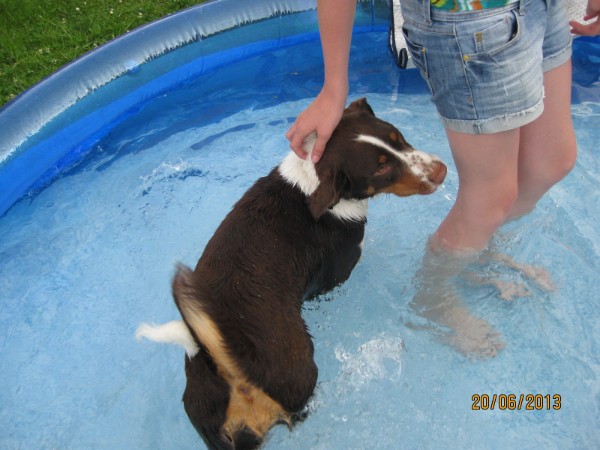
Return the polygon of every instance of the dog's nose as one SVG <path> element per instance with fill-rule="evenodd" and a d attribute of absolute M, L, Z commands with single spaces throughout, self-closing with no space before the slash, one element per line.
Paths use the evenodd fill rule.
<path fill-rule="evenodd" d="M 447 168 L 445 164 L 440 161 L 435 161 L 432 165 L 432 169 L 428 176 L 428 180 L 432 183 L 436 185 L 440 185 L 444 180 L 446 176 L 447 172 Z"/>

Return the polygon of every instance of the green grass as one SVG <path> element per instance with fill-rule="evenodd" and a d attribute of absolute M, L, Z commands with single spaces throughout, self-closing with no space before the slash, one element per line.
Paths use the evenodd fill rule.
<path fill-rule="evenodd" d="M 21 0 L 0 0 L 0 106 L 69 62 L 89 51 L 139 26 L 180 10 L 204 2 L 202 0 Z"/>

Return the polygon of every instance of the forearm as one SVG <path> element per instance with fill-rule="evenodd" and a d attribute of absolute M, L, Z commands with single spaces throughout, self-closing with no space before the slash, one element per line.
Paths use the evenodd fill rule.
<path fill-rule="evenodd" d="M 346 98 L 348 93 L 348 70 L 350 49 L 353 25 L 356 7 L 356 0 L 318 0 L 317 7 L 320 33 L 323 52 L 325 73 L 324 90 L 337 97 Z"/>
<path fill-rule="evenodd" d="M 343 113 L 349 91 L 348 80 L 348 67 L 353 25 L 356 7 L 356 0 L 317 0 L 317 8 L 320 34 L 324 60 L 325 78 L 323 86 L 317 97 L 299 116 L 285 135 L 290 141 L 290 147 L 301 159 L 306 157 L 304 146 L 305 139 L 312 133 L 316 133 L 316 140 L 311 152 L 311 159 L 315 163 L 319 160 L 325 149 L 327 143 L 339 121 Z"/>

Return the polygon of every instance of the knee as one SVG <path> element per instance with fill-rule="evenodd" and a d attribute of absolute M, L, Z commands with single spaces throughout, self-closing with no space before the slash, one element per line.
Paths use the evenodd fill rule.
<path fill-rule="evenodd" d="M 497 190 L 494 196 L 489 196 L 487 203 L 487 207 L 483 208 L 486 211 L 480 211 L 485 217 L 484 221 L 489 230 L 490 233 L 494 233 L 497 229 L 509 219 L 519 196 L 518 184 L 506 186 Z"/>
<path fill-rule="evenodd" d="M 572 143 L 565 144 L 562 151 L 546 166 L 544 172 L 540 174 L 548 188 L 557 183 L 569 174 L 575 165 L 577 157 L 577 146 L 574 138 Z"/>
<path fill-rule="evenodd" d="M 576 163 L 577 155 L 577 147 L 576 142 L 573 142 L 567 149 L 558 167 L 556 177 L 558 182 L 572 171 Z"/>
<path fill-rule="evenodd" d="M 509 219 L 519 197 L 519 193 L 518 184 L 513 186 L 507 187 L 496 200 L 494 211 L 496 212 L 492 217 L 493 226 L 497 229 Z"/>

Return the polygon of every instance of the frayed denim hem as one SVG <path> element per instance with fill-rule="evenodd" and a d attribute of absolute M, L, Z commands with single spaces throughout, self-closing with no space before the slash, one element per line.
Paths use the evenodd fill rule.
<path fill-rule="evenodd" d="M 491 134 L 514 129 L 519 128 L 532 122 L 542 114 L 544 108 L 543 97 L 539 102 L 532 107 L 516 113 L 493 117 L 488 119 L 472 120 L 466 120 L 450 119 L 440 115 L 440 119 L 445 127 L 452 131 L 475 135 L 478 134 Z"/>
<path fill-rule="evenodd" d="M 572 44 L 570 43 L 569 45 L 557 53 L 549 56 L 544 59 L 542 63 L 542 68 L 543 72 L 547 72 L 556 68 L 567 62 L 571 58 L 572 54 Z"/>

